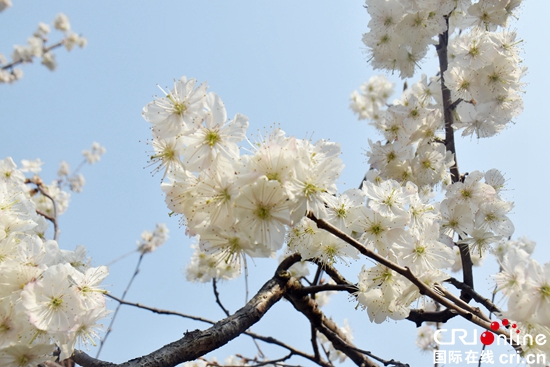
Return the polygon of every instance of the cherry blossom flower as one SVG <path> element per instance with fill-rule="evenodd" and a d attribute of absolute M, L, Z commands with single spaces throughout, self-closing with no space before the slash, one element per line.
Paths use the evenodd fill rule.
<path fill-rule="evenodd" d="M 286 196 L 285 191 L 277 181 L 268 180 L 267 177 L 263 176 L 253 183 L 245 187 L 235 202 L 237 215 L 240 221 L 239 226 L 244 229 L 253 241 L 268 247 L 274 250 L 280 249 L 283 245 L 286 232 L 285 226 L 290 225 L 290 213 Z"/>
<path fill-rule="evenodd" d="M 179 135 L 195 128 L 198 123 L 197 119 L 202 112 L 206 95 L 207 85 L 203 83 L 195 89 L 196 79 L 188 79 L 184 75 L 178 82 L 174 81 L 174 89 L 168 93 L 163 91 L 165 96 L 147 104 L 143 109 L 142 116 L 153 125 L 153 132 L 156 137 L 164 138 L 175 137 Z"/>

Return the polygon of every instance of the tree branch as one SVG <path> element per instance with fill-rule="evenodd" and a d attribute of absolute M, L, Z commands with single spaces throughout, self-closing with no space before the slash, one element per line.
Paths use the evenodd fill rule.
<path fill-rule="evenodd" d="M 44 187 L 42 180 L 36 175 L 34 178 L 28 181 L 36 185 L 37 190 L 44 196 L 50 200 L 51 200 L 53 209 L 53 215 L 49 216 L 37 210 L 38 214 L 43 216 L 47 219 L 51 221 L 54 227 L 54 240 L 56 241 L 58 240 L 59 232 L 57 217 L 57 205 L 55 201 L 52 196 L 47 193 Z"/>
<path fill-rule="evenodd" d="M 311 336 L 310 340 L 312 345 L 312 348 L 314 352 L 314 356 L 319 359 L 321 359 L 318 346 L 317 337 L 317 331 L 315 327 L 311 324 L 310 326 Z"/>
<path fill-rule="evenodd" d="M 389 360 L 385 360 L 372 354 L 370 351 L 366 351 L 355 347 L 351 347 L 354 349 L 359 352 L 364 354 L 380 362 L 385 366 L 394 365 L 392 366 L 401 367 L 410 367 L 409 364 L 405 364 L 400 362 L 393 359 Z"/>
<path fill-rule="evenodd" d="M 131 360 L 116 366 L 129 366 L 170 367 L 187 361 L 194 360 L 203 355 L 224 345 L 244 332 L 251 326 L 261 319 L 264 315 L 275 303 L 281 299 L 287 288 L 287 283 L 291 278 L 287 271 L 280 271 L 264 285 L 261 289 L 246 305 L 231 316 L 220 321 L 208 329 L 202 331 L 198 330 L 185 333 L 183 338 L 171 343 L 148 355 Z M 85 367 L 91 367 L 90 360 L 82 357 L 85 353 L 78 351 L 73 356 L 74 361 Z M 107 362 L 92 365 L 96 367 L 114 365 Z"/>
<path fill-rule="evenodd" d="M 447 24 L 447 30 L 439 35 L 439 42 L 436 48 L 438 56 L 440 72 L 441 90 L 442 92 L 443 108 L 445 127 L 445 141 L 446 149 L 452 153 L 454 157 L 454 164 L 450 169 L 453 183 L 458 182 L 460 177 L 456 155 L 456 151 L 454 135 L 451 94 L 444 81 L 444 73 L 448 67 L 448 52 L 447 54 L 449 32 L 448 34 L 448 18 L 446 15 L 445 19 Z"/>
<path fill-rule="evenodd" d="M 445 16 L 447 28 L 443 33 L 439 35 L 439 42 L 436 48 L 438 56 L 440 72 L 440 77 L 442 96 L 445 127 L 445 142 L 446 150 L 454 154 L 454 164 L 450 169 L 452 182 L 455 183 L 460 180 L 460 175 L 458 166 L 454 136 L 453 119 L 453 110 L 456 106 L 451 99 L 451 93 L 445 83 L 444 77 L 444 73 L 448 68 L 448 40 L 449 36 L 448 27 L 449 23 L 448 16 Z M 470 254 L 468 245 L 459 245 L 463 271 L 464 283 L 474 289 L 473 270 L 473 265 Z M 461 297 L 466 303 L 471 300 L 467 294 L 463 293 Z"/>
<path fill-rule="evenodd" d="M 415 323 L 417 327 L 421 327 L 423 322 L 429 322 L 444 323 L 453 318 L 459 315 L 455 310 L 446 309 L 439 311 L 427 311 L 420 309 L 411 309 L 409 315 L 406 319 Z"/>
<path fill-rule="evenodd" d="M 114 313 L 105 335 L 102 339 L 97 353 L 95 358 L 98 358 L 106 341 L 108 337 L 112 331 L 112 327 L 115 321 L 117 315 L 120 309 L 121 303 L 119 303 Z M 123 300 L 130 288 L 134 280 L 138 274 L 140 270 L 140 265 L 143 259 L 144 253 L 141 253 L 139 258 L 134 272 L 121 298 Z"/>
<path fill-rule="evenodd" d="M 375 363 L 367 357 L 353 349 L 351 343 L 347 341 L 345 336 L 333 321 L 325 317 L 323 313 L 319 309 L 316 302 L 310 296 L 299 296 L 302 286 L 297 280 L 293 279 L 289 282 L 289 291 L 284 295 L 293 305 L 296 309 L 306 316 L 310 322 L 319 332 L 323 333 L 336 349 L 347 355 L 351 360 L 359 366 L 372 367 L 378 367 Z"/>
<path fill-rule="evenodd" d="M 276 273 L 245 306 L 232 315 L 218 322 L 208 329 L 202 331 L 198 330 L 185 333 L 183 338 L 167 345 L 150 354 L 118 365 L 108 362 L 101 361 L 93 358 L 81 351 L 75 351 L 72 358 L 77 363 L 85 367 L 121 366 L 141 366 L 146 365 L 150 367 L 170 367 L 187 361 L 194 360 L 203 355 L 224 345 L 231 340 L 244 333 L 251 326 L 261 319 L 270 308 L 283 297 L 287 290 L 288 282 L 292 279 L 286 269 L 301 259 L 299 255 L 292 255 L 285 259 L 279 266 Z M 319 364 L 324 367 L 328 367 L 328 364 Z M 271 341 L 275 340 L 267 338 Z"/>
<path fill-rule="evenodd" d="M 217 285 L 216 280 L 217 279 L 213 278 L 212 281 L 213 290 L 215 297 L 216 302 L 220 307 L 225 314 L 226 316 L 230 316 L 230 312 L 224 307 L 220 300 L 218 291 L 217 290 Z"/>
<path fill-rule="evenodd" d="M 322 284 L 324 285 L 311 286 L 302 288 L 300 291 L 297 291 L 299 296 L 300 295 L 313 294 L 321 292 L 332 291 L 346 291 L 350 293 L 356 292 L 359 289 L 355 286 L 340 284 Z"/>
<path fill-rule="evenodd" d="M 455 278 L 451 277 L 446 281 L 467 294 L 478 303 L 483 305 L 490 313 L 494 313 L 498 314 L 502 312 L 492 301 L 482 296 L 473 289 L 467 285 L 459 281 Z"/>
<path fill-rule="evenodd" d="M 323 268 L 324 272 L 332 278 L 334 282 L 340 285 L 347 285 L 350 287 L 355 287 L 355 284 L 352 283 L 347 280 L 337 269 L 330 265 L 321 263 L 318 259 L 314 259 L 310 261 L 312 261 L 319 265 L 323 266 Z"/>
<path fill-rule="evenodd" d="M 139 308 L 153 312 L 162 315 L 171 315 L 178 316 L 206 323 L 213 325 L 216 323 L 215 322 L 201 317 L 180 313 L 180 312 L 161 309 L 156 308 L 137 303 L 127 301 L 107 293 L 106 296 L 118 302 L 123 305 L 133 306 L 134 307 Z"/>
<path fill-rule="evenodd" d="M 427 296 L 468 320 L 485 329 L 490 331 L 490 323 L 469 310 L 467 310 L 450 301 L 441 294 L 440 290 L 430 287 L 422 281 L 407 267 L 403 267 L 391 261 L 368 249 L 361 243 L 337 228 L 330 223 L 323 219 L 318 219 L 310 212 L 307 217 L 317 223 L 318 228 L 323 229 L 343 240 L 355 248 L 363 255 L 372 259 L 393 270 L 407 278 L 419 289 L 420 293 Z M 505 331 L 499 330 L 494 333 L 504 335 L 509 339 L 509 333 Z"/>
<path fill-rule="evenodd" d="M 131 302 L 121 299 L 110 294 L 106 294 L 106 296 L 122 304 L 154 312 L 155 313 L 163 315 L 172 315 L 181 317 L 214 325 L 217 323 L 214 321 L 197 316 L 190 315 L 175 311 L 160 309 L 148 306 L 138 303 Z M 286 349 L 293 354 L 310 360 L 324 367 L 328 367 L 330 366 L 319 358 L 308 354 L 296 349 L 291 346 L 272 337 L 268 337 L 249 331 L 247 331 L 242 334 L 252 337 L 251 338 L 259 340 L 269 344 L 274 344 Z"/>
<path fill-rule="evenodd" d="M 15 61 L 0 67 L 1 70 L 5 70 L 10 69 L 20 64 L 29 63 L 33 62 L 32 61 L 21 60 L 23 59 Z M 43 51 L 42 49 L 43 54 L 44 54 L 50 51 L 63 45 L 65 40 L 65 38 L 57 43 L 52 45 L 48 47 L 43 47 Z"/>

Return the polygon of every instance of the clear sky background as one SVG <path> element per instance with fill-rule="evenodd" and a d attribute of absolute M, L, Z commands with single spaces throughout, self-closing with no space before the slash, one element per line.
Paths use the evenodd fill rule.
<path fill-rule="evenodd" d="M 97 140 L 108 149 L 100 163 L 82 170 L 87 182 L 83 194 L 74 194 L 69 209 L 60 219 L 60 247 L 70 249 L 83 243 L 97 267 L 135 249 L 141 231 L 152 230 L 157 222 L 166 222 L 171 232 L 169 242 L 147 257 L 126 299 L 155 307 L 170 309 L 217 320 L 224 315 L 215 304 L 210 284 L 190 284 L 185 279 L 184 269 L 190 258 L 192 240 L 186 237 L 176 218 L 169 218 L 160 187 L 160 176 L 151 177 L 147 162 L 149 124 L 141 118 L 141 110 L 159 91 L 155 84 L 172 87 L 172 80 L 183 75 L 208 82 L 210 89 L 220 95 L 231 117 L 238 112 L 249 116 L 251 133 L 278 122 L 288 134 L 303 138 L 313 135 L 314 140 L 325 138 L 341 143 L 346 168 L 338 184 L 341 191 L 358 185 L 367 169 L 365 153 L 368 138 L 380 139 L 365 122 L 358 122 L 348 107 L 350 93 L 375 73 L 367 63 L 360 37 L 367 31 L 368 16 L 362 1 L 283 0 L 279 1 L 85 1 L 15 0 L 12 8 L 0 14 L 0 53 L 11 54 L 13 44 L 24 44 L 40 21 L 50 23 L 59 11 L 69 16 L 73 30 L 89 39 L 86 49 L 57 50 L 58 70 L 52 73 L 39 64 L 23 65 L 24 79 L 12 85 L 0 85 L 0 156 L 16 160 L 41 158 L 44 162 L 42 177 L 48 182 L 54 179 L 60 160 L 66 160 L 75 168 L 82 159 L 81 152 Z M 548 107 L 548 19 L 550 2 L 532 1 L 524 4 L 519 21 L 512 24 L 523 40 L 524 56 L 529 72 L 526 77 L 525 111 L 506 131 L 489 140 L 460 139 L 456 145 L 461 172 L 499 168 L 508 178 L 506 198 L 515 202 L 512 218 L 516 227 L 515 237 L 526 235 L 538 243 L 534 257 L 543 263 L 550 260 L 548 227 L 550 202 L 548 166 L 550 129 Z M 100 358 L 117 363 L 148 353 L 183 336 L 183 332 L 207 326 L 175 317 L 154 315 L 147 311 L 123 307 Z M 366 313 L 356 309 L 344 294 L 335 296 L 324 310 L 340 324 L 348 317 L 354 333 L 356 345 L 387 359 L 393 358 L 416 367 L 431 364 L 431 354 L 421 355 L 414 343 L 416 327 L 409 321 L 370 324 Z M 251 330 L 272 336 L 310 352 L 309 331 L 304 317 L 296 313 L 286 300 L 279 303 Z M 138 258 L 137 252 L 112 266 L 105 284 L 108 291 L 120 296 L 132 274 Z M 233 312 L 244 304 L 244 282 L 243 277 L 220 285 L 222 302 Z M 277 268 L 274 260 L 249 261 L 249 285 L 254 294 Z M 220 359 L 237 352 L 252 358 L 257 351 L 249 338 L 243 337 L 212 353 Z M 488 270 L 477 269 L 477 289 L 489 297 L 491 287 L 488 276 L 498 270 L 491 256 L 487 257 Z M 368 262 L 364 260 L 340 269 L 354 282 L 361 265 Z M 285 355 L 285 350 L 262 346 L 263 352 L 273 359 Z M 433 62 L 425 62 L 421 70 L 430 76 L 436 73 Z M 292 364 L 311 365 L 307 360 L 294 360 Z M 400 90 L 402 82 L 390 75 L 397 83 L 396 90 Z M 109 308 L 114 309 L 117 303 L 109 302 Z"/>

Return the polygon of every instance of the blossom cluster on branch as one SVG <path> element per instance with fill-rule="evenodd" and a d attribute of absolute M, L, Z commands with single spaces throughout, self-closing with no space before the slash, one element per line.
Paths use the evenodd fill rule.
<path fill-rule="evenodd" d="M 0 349 L 0 366 L 35 366 L 50 361 L 68 359 L 73 353 L 76 343 L 83 345 L 94 344 L 101 326 L 97 323 L 110 313 L 106 308 L 104 290 L 99 286 L 108 273 L 106 266 L 92 267 L 84 246 L 79 246 L 73 251 L 60 249 L 57 240 L 57 218 L 66 208 L 70 194 L 64 190 L 64 178 L 71 182 L 70 188 L 78 192 L 81 188 L 75 190 L 74 181 L 69 178 L 69 168 L 66 162 L 62 163 L 59 174 L 61 178 L 46 186 L 37 174 L 40 170 L 41 160 L 32 161 L 24 160 L 22 170 L 18 169 L 10 157 L 0 161 Z M 49 221 L 54 222 L 54 239 L 46 239 Z M 32 174 L 32 178 L 25 178 L 23 170 Z"/>
<path fill-rule="evenodd" d="M 47 23 L 40 22 L 37 29 L 27 41 L 27 45 L 15 45 L 10 61 L 4 55 L 0 54 L 0 83 L 13 83 L 23 77 L 23 69 L 16 67 L 21 64 L 34 62 L 35 58 L 40 59 L 41 64 L 53 72 L 57 67 L 57 62 L 53 51 L 57 48 L 64 46 L 67 51 L 71 51 L 76 46 L 82 48 L 86 46 L 87 40 L 83 37 L 72 31 L 68 17 L 64 14 L 60 12 L 55 18 L 52 24 L 55 30 L 63 32 L 63 38 L 59 41 L 49 45 L 49 36 L 51 29 Z M 0 2 L 0 12 L 11 5 L 10 0 Z"/>
<path fill-rule="evenodd" d="M 346 291 L 372 322 L 408 319 L 421 326 L 417 345 L 426 351 L 437 348 L 432 322 L 444 322 L 457 315 L 511 339 L 511 330 L 491 324 L 491 314 L 515 320 L 523 332 L 544 337 L 510 342 L 522 356 L 550 354 L 550 262 L 542 265 L 531 257 L 535 244 L 527 239 L 511 240 L 515 228 L 509 215 L 515 205 L 503 195 L 506 180 L 499 170 L 459 172 L 454 132 L 483 139 L 498 134 L 521 112 L 524 74 L 517 35 L 506 27 L 522 0 L 366 0 L 370 30 L 362 37 L 372 67 L 411 78 L 433 45 L 439 62 L 439 70 L 404 89 L 401 97 L 389 104 L 394 87 L 384 76 L 373 77 L 352 93 L 350 106 L 360 119 L 369 120 L 383 137 L 379 142 L 369 139 L 368 162 L 370 167 L 358 188 L 340 192 L 336 184 L 344 167 L 338 143 L 325 140 L 313 141 L 289 136 L 278 126 L 255 138 L 247 138 L 248 118 L 239 113 L 229 117 L 223 101 L 206 86 L 184 76 L 143 108 L 142 117 L 151 124 L 153 150 L 149 162 L 162 176 L 161 188 L 171 214 L 180 215 L 188 235 L 198 239 L 187 272 L 188 281 L 212 282 L 217 301 L 228 317 L 206 331 L 187 332 L 180 341 L 142 358 L 146 361 L 170 359 L 171 366 L 203 355 L 249 329 L 276 302 L 284 297 L 311 322 L 313 356 L 283 345 L 292 355 L 298 355 L 325 366 L 349 357 L 358 365 L 374 365 L 370 356 L 386 365 L 402 363 L 382 360 L 354 347 L 350 325 L 339 328 L 318 309 L 329 292 Z M 63 188 L 80 193 L 85 179 L 62 162 L 58 179 L 48 186 L 38 177 L 41 161 L 24 161 L 20 171 L 9 157 L 0 163 L 0 347 L 0 365 L 29 366 L 72 356 L 76 342 L 94 342 L 99 320 L 108 314 L 100 284 L 108 272 L 106 267 L 91 268 L 82 246 L 73 252 L 58 249 L 56 217 L 66 209 L 69 195 Z M 248 257 L 274 258 L 281 249 L 284 258 L 276 273 L 247 305 L 231 316 L 218 299 L 216 280 L 237 278 Z M 15 65 L 40 57 L 51 70 L 56 63 L 45 44 L 49 28 L 41 24 L 27 47 L 16 47 L 12 63 L 2 66 L 0 78 L 9 83 L 19 77 Z M 502 310 L 474 290 L 472 267 L 491 254 L 495 256 L 501 270 L 494 276 L 495 288 L 507 301 L 507 310 Z M 143 232 L 137 249 L 141 254 L 134 276 L 138 273 L 141 258 L 165 242 L 169 230 L 160 223 L 153 231 Z M 368 258 L 375 264 L 363 265 L 354 283 L 339 274 L 334 266 Z M 59 46 L 85 45 L 85 41 L 72 33 L 67 18 L 59 14 L 53 25 L 67 34 Z M 240 356 L 226 359 L 226 365 L 260 365 L 270 363 Z M 91 150 L 83 152 L 87 163 L 94 164 L 105 151 L 95 142 Z M 89 365 L 108 365 L 79 352 L 72 357 Z M 319 266 L 313 282 L 305 278 L 308 272 L 306 261 Z M 45 240 L 49 220 L 54 224 L 54 240 Z M 217 361 L 201 359 L 194 365 L 221 365 Z M 490 315 L 468 303 L 473 299 L 483 305 Z M 463 282 L 450 276 L 450 272 L 463 272 Z M 332 278 L 328 283 L 320 279 L 323 270 Z M 210 339 L 221 329 L 225 334 L 217 341 Z M 454 285 L 461 295 L 455 295 L 444 284 Z M 202 349 L 175 346 L 197 345 L 199 338 Z M 11 3 L 0 0 L 0 11 Z M 319 346 L 325 351 L 327 362 L 320 356 Z M 33 178 L 24 178 L 22 171 L 33 173 Z"/>
<path fill-rule="evenodd" d="M 230 120 L 220 97 L 192 79 L 182 78 L 174 83 L 174 88 L 144 107 L 143 116 L 152 126 L 154 154 L 150 158 L 168 181 L 161 184 L 170 211 L 181 215 L 189 235 L 197 237 L 199 243 L 188 271 L 188 279 L 201 281 L 236 277 L 243 257 L 270 257 L 286 243 L 285 253 L 299 253 L 305 259 L 314 259 L 328 265 L 358 259 L 361 248 L 317 226 L 316 219 L 325 221 L 387 261 L 370 267 L 363 266 L 354 296 L 373 321 L 380 323 L 388 318 L 403 319 L 410 315 L 412 305 L 423 298 L 417 281 L 435 289 L 450 278 L 448 271 L 464 270 L 466 285 L 471 285 L 471 267 L 495 248 L 517 251 L 517 245 L 505 246 L 515 227 L 508 216 L 514 205 L 502 197 L 505 179 L 497 169 L 459 174 L 453 132 L 462 129 L 465 136 L 490 137 L 501 131 L 522 109 L 522 77 L 526 70 L 521 64 L 516 33 L 505 29 L 520 1 L 387 0 L 382 2 L 367 0 L 366 7 L 371 17 L 370 30 L 363 38 L 374 68 L 400 72 L 402 78 L 412 76 L 432 44 L 438 52 L 440 72 L 430 78 L 424 76 L 391 105 L 387 103 L 394 86 L 382 76 L 373 77 L 352 95 L 351 108 L 363 119 L 368 119 L 384 135 L 384 141 L 369 141 L 369 170 L 360 188 L 339 193 L 335 183 L 343 169 L 339 144 L 323 140 L 315 142 L 288 136 L 278 127 L 245 148 L 238 145 L 245 140 L 248 119 L 240 113 Z M 502 272 L 496 277 L 504 294 L 510 296 L 509 309 L 503 314 L 516 320 L 533 324 L 548 336 L 550 299 L 546 294 L 550 279 L 543 267 L 525 253 L 510 265 L 510 255 L 501 253 Z M 545 345 L 524 345 L 524 351 L 548 353 Z M 525 302 L 530 304 L 529 312 L 520 312 Z M 529 303 L 534 296 L 539 302 Z"/>

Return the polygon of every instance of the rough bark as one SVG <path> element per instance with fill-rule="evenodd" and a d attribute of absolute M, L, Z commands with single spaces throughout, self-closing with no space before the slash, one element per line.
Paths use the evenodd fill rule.
<path fill-rule="evenodd" d="M 261 319 L 264 315 L 275 303 L 281 299 L 286 292 L 290 276 L 285 270 L 279 270 L 273 278 L 268 281 L 248 303 L 234 314 L 218 322 L 206 330 L 196 330 L 185 333 L 183 338 L 167 345 L 148 355 L 134 359 L 121 364 L 115 364 L 95 359 L 80 351 L 75 352 L 72 359 L 82 367 L 124 366 L 170 367 L 188 361 L 194 360 L 224 345 L 244 332 L 250 327 Z"/>

